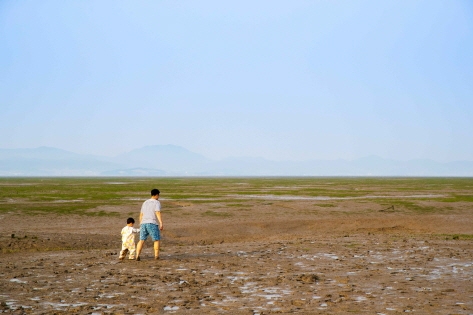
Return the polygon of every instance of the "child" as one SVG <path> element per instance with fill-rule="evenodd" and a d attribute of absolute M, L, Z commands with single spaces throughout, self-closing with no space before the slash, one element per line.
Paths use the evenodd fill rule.
<path fill-rule="evenodd" d="M 135 221 L 133 218 L 128 218 L 127 221 L 127 226 L 124 227 L 121 232 L 122 238 L 122 249 L 120 253 L 119 259 L 122 260 L 124 259 L 128 251 L 129 251 L 129 259 L 135 259 L 135 253 L 136 249 L 135 244 L 135 237 L 133 233 L 136 233 L 140 231 L 140 229 L 133 228 Z"/>

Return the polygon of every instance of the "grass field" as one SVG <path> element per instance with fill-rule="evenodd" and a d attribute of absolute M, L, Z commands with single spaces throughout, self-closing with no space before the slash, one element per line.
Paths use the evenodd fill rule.
<path fill-rule="evenodd" d="M 455 208 L 455 203 L 473 203 L 473 178 L 317 178 L 308 178 L 0 178 L 0 213 L 20 211 L 31 214 L 38 213 L 79 214 L 96 216 L 117 215 L 112 211 L 95 211 L 98 207 L 107 205 L 122 205 L 137 206 L 148 196 L 150 189 L 155 187 L 161 190 L 161 200 L 168 202 L 168 208 L 172 209 L 176 202 L 185 202 L 189 204 L 210 203 L 224 203 L 229 211 L 251 207 L 248 203 L 254 204 L 263 203 L 267 204 L 273 200 L 283 201 L 304 200 L 313 200 L 315 206 L 329 210 L 342 200 L 353 200 L 359 203 L 368 202 L 379 204 L 379 210 L 386 206 L 386 212 L 395 208 L 419 212 L 445 211 Z M 423 204 L 427 200 L 436 200 L 438 207 Z M 210 211 L 205 215 L 216 215 Z"/>

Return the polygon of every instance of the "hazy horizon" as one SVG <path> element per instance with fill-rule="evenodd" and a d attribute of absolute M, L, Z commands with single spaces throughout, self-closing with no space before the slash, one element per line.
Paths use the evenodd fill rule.
<path fill-rule="evenodd" d="M 278 161 L 355 159 L 372 155 L 394 160 L 428 159 L 441 162 L 473 161 L 473 4 L 467 0 L 442 1 L 419 0 L 410 2 L 362 0 L 345 2 L 325 1 L 244 1 L 232 2 L 204 1 L 156 2 L 152 1 L 128 2 L 100 1 L 65 2 L 56 0 L 36 2 L 0 1 L 0 149 L 31 148 L 45 146 L 63 149 L 74 153 L 113 156 L 146 146 L 173 144 L 215 160 L 230 157 L 257 157 Z"/>
<path fill-rule="evenodd" d="M 278 160 L 264 157 L 240 156 L 226 156 L 219 158 L 215 159 L 207 156 L 199 152 L 190 150 L 184 147 L 172 144 L 165 144 L 161 145 L 146 145 L 142 147 L 136 148 L 131 149 L 117 154 L 112 155 L 108 155 L 87 153 L 88 152 L 82 153 L 73 151 L 58 147 L 44 146 L 25 148 L 27 147 L 19 148 L 0 148 L 0 150 L 36 150 L 44 148 L 48 149 L 65 151 L 70 153 L 87 156 L 87 155 L 99 157 L 110 158 L 118 157 L 118 156 L 137 151 L 147 148 L 170 147 L 181 149 L 185 151 L 199 155 L 207 159 L 216 161 L 220 160 L 229 159 L 252 159 L 250 158 L 259 159 L 280 162 L 288 161 L 289 162 L 302 162 L 319 160 L 322 161 L 335 161 L 340 160 L 351 161 L 363 159 L 368 158 L 377 158 L 385 160 L 389 160 L 401 162 L 405 162 L 419 160 L 429 160 L 434 161 L 439 163 L 458 162 L 464 161 L 469 162 L 473 162 L 473 160 L 454 160 L 446 162 L 428 158 L 410 159 L 392 159 L 373 154 L 351 158 L 321 159 L 295 160 Z"/>

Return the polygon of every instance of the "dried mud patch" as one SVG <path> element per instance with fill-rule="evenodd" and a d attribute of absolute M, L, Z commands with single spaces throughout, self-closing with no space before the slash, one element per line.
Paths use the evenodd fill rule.
<path fill-rule="evenodd" d="M 185 204 L 180 205 L 193 215 L 187 215 L 179 210 L 169 212 L 163 207 L 165 224 L 160 261 L 153 260 L 151 241 L 146 242 L 141 262 L 130 260 L 119 261 L 120 231 L 131 210 L 125 207 L 120 210 L 121 217 L 106 217 L 38 215 L 31 217 L 10 213 L 2 214 L 0 241 L 0 312 L 12 314 L 222 314 L 352 314 L 473 314 L 473 218 L 466 209 L 449 215 L 406 212 L 381 213 L 377 211 L 362 212 L 366 204 L 353 205 L 347 201 L 314 214 L 306 211 L 315 208 L 303 202 L 283 203 L 289 210 L 274 205 L 254 204 L 251 211 L 239 211 L 237 205 L 232 217 L 204 216 L 205 210 L 230 211 L 220 204 L 207 205 Z M 344 214 L 352 205 L 354 214 Z"/>
<path fill-rule="evenodd" d="M 142 261 L 126 260 L 120 263 L 114 250 L 78 250 L 11 254 L 0 261 L 2 294 L 2 311 L 7 313 L 78 314 L 110 314 L 223 313 L 237 314 L 304 313 L 370 313 L 397 314 L 407 312 L 445 314 L 471 314 L 473 289 L 470 284 L 473 273 L 473 260 L 470 241 L 450 241 L 425 237 L 405 238 L 384 234 L 385 235 L 354 236 L 339 238 L 315 238 L 271 242 L 250 242 L 229 244 L 164 246 L 160 261 L 155 261 L 149 248 L 145 250 Z"/>

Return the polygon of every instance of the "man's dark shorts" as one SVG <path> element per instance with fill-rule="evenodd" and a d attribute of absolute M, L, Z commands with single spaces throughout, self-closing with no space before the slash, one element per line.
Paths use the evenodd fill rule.
<path fill-rule="evenodd" d="M 146 240 L 150 234 L 153 241 L 159 241 L 160 239 L 160 231 L 158 227 L 158 225 L 151 223 L 145 223 L 140 225 L 140 240 Z"/>

